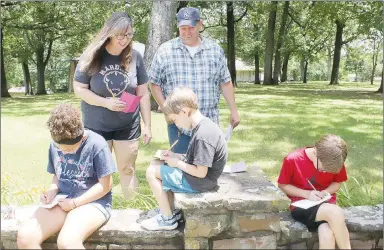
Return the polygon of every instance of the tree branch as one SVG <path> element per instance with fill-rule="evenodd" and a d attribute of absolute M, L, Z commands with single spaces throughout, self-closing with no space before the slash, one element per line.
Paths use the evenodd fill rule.
<path fill-rule="evenodd" d="M 290 12 L 289 10 L 288 13 L 288 14 L 293 22 L 294 22 L 300 27 L 303 29 L 305 29 L 305 28 L 300 22 L 296 20 Z"/>
<path fill-rule="evenodd" d="M 205 26 L 203 25 L 204 28 L 200 31 L 201 34 L 204 30 L 215 27 L 222 27 L 225 25 L 221 24 L 216 24 L 218 25 Z"/>
<path fill-rule="evenodd" d="M 138 20 L 140 21 L 135 21 L 134 25 L 137 25 L 141 23 L 145 17 L 149 14 L 150 10 L 148 9 L 147 9 L 144 14 L 137 16 L 141 19 Z M 137 18 L 135 19 L 137 20 Z"/>
<path fill-rule="evenodd" d="M 246 5 L 246 8 L 242 15 L 236 20 L 234 22 L 236 23 L 240 21 L 246 16 L 248 9 L 248 5 Z"/>
<path fill-rule="evenodd" d="M 48 50 L 46 58 L 44 62 L 44 66 L 46 66 L 49 60 L 51 54 L 53 41 L 55 40 L 51 39 L 50 38 L 49 43 Z"/>

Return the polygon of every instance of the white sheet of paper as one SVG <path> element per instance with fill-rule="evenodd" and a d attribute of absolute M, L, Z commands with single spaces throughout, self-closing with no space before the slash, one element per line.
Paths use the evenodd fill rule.
<path fill-rule="evenodd" d="M 165 150 L 157 150 L 155 156 L 154 157 L 155 159 L 164 160 L 164 156 L 162 155 L 167 151 Z"/>
<path fill-rule="evenodd" d="M 317 205 L 321 203 L 330 199 L 331 197 L 331 195 L 329 194 L 322 199 L 318 201 L 313 201 L 306 199 L 298 201 L 295 202 L 291 204 L 292 206 L 299 207 L 304 209 L 308 209 L 309 208 Z"/>
<path fill-rule="evenodd" d="M 229 125 L 226 131 L 225 136 L 225 140 L 228 142 L 231 136 L 233 129 L 232 125 Z"/>
<path fill-rule="evenodd" d="M 49 203 L 47 204 L 40 202 L 39 207 L 46 208 L 50 209 L 51 208 L 58 204 L 59 200 L 67 197 L 69 195 L 58 194 L 60 195 L 56 195 L 54 199 Z"/>
<path fill-rule="evenodd" d="M 226 165 L 223 170 L 224 173 L 232 173 L 245 172 L 247 168 L 247 167 L 244 161 L 240 161 L 242 162 L 238 162 L 231 165 Z"/>

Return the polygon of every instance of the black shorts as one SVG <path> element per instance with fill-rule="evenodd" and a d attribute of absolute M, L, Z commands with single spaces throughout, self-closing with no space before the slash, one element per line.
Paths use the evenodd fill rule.
<path fill-rule="evenodd" d="M 137 140 L 141 135 L 141 128 L 140 123 L 138 123 L 121 130 L 117 130 L 108 132 L 104 131 L 87 128 L 88 129 L 102 136 L 103 136 L 106 141 L 115 140 L 129 140 L 127 141 L 133 140 Z"/>
<path fill-rule="evenodd" d="M 324 202 L 320 204 L 307 209 L 300 208 L 298 207 L 294 208 L 291 212 L 292 217 L 296 220 L 302 223 L 307 226 L 309 232 L 316 232 L 319 226 L 324 223 L 327 223 L 327 221 L 315 221 L 316 219 L 317 212 L 319 208 L 322 204 L 326 203 L 328 202 Z"/>

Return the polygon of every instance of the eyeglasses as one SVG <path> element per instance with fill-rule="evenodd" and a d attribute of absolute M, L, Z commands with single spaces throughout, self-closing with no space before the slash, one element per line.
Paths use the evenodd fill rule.
<path fill-rule="evenodd" d="M 128 33 L 123 35 L 123 34 L 116 35 L 117 40 L 123 40 L 126 36 L 128 40 L 129 39 L 133 38 L 135 31 Z"/>

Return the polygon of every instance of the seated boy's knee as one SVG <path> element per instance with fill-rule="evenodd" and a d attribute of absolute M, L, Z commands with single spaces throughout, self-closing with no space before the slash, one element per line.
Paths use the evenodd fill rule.
<path fill-rule="evenodd" d="M 323 204 L 322 206 L 327 217 L 328 217 L 328 221 L 338 221 L 340 222 L 345 220 L 344 213 L 343 209 L 338 206 L 338 205 L 326 203 L 327 204 Z"/>

